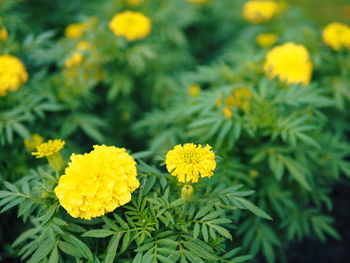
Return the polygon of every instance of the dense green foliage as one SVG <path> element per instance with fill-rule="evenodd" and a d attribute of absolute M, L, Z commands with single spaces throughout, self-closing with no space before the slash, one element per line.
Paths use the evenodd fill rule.
<path fill-rule="evenodd" d="M 298 9 L 289 6 L 280 16 L 265 24 L 252 25 L 243 20 L 241 12 L 244 1 L 213 0 L 203 3 L 193 3 L 183 0 L 145 0 L 142 4 L 130 7 L 124 0 L 54 1 L 0 1 L 0 17 L 9 34 L 8 40 L 0 41 L 0 54 L 13 54 L 25 64 L 30 80 L 19 89 L 0 97 L 0 245 L 0 262 L 12 259 L 28 263 L 49 262 L 147 262 L 258 262 L 261 255 L 269 262 L 285 262 L 285 249 L 292 242 L 312 237 L 323 241 L 329 238 L 341 238 L 333 226 L 331 192 L 334 185 L 350 176 L 348 131 L 350 92 L 350 50 L 333 51 L 322 42 L 322 28 L 307 20 Z M 96 143 L 128 148 L 136 160 L 140 187 L 133 193 L 131 202 L 102 217 L 89 220 L 73 218 L 62 208 L 53 190 L 63 172 L 53 171 L 44 159 L 34 159 L 22 142 L 32 134 L 40 134 L 46 139 L 62 138 L 67 142 L 62 154 L 68 163 L 70 154 L 89 152 Z M 262 32 L 272 32 L 278 35 L 278 44 L 293 42 L 304 45 L 309 51 L 314 67 L 311 85 L 304 87 L 298 83 L 290 85 L 264 76 L 263 65 L 267 49 L 259 47 L 254 40 Z M 189 142 L 211 145 L 216 155 L 217 166 L 214 176 L 192 184 L 195 190 L 190 202 L 181 197 L 181 185 L 164 168 L 165 155 L 174 145 Z M 152 34 L 141 40 L 130 42 L 113 34 L 108 25 L 113 15 L 128 9 L 145 13 L 152 21 Z M 64 64 L 76 51 L 76 47 L 82 40 L 90 42 L 91 48 L 83 51 L 84 59 L 78 67 L 70 68 Z M 89 28 L 80 39 L 69 39 L 64 34 L 65 26 L 79 22 L 89 22 Z M 229 114 L 224 112 L 228 99 L 234 92 L 248 92 L 246 99 L 236 103 Z M 201 87 L 198 95 L 191 96 L 188 88 L 195 83 Z"/>

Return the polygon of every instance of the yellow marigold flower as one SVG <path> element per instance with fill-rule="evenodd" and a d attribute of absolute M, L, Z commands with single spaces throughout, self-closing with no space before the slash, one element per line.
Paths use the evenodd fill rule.
<path fill-rule="evenodd" d="M 232 119 L 233 115 L 232 108 L 233 107 L 225 106 L 222 111 L 223 115 L 228 119 Z"/>
<path fill-rule="evenodd" d="M 270 20 L 277 14 L 280 9 L 278 3 L 274 1 L 268 0 L 259 1 L 257 0 L 250 0 L 245 3 L 243 7 L 243 16 L 246 21 L 256 24 L 266 22 Z"/>
<path fill-rule="evenodd" d="M 131 6 L 137 6 L 144 2 L 144 0 L 127 0 L 127 4 Z"/>
<path fill-rule="evenodd" d="M 18 90 L 23 83 L 27 82 L 28 78 L 28 73 L 27 75 L 26 69 L 24 65 L 18 58 L 11 55 L 0 55 L 0 96 L 6 95 L 9 91 L 13 91 Z"/>
<path fill-rule="evenodd" d="M 137 40 L 142 39 L 149 35 L 151 31 L 151 20 L 143 14 L 139 12 L 127 11 L 122 12 L 124 13 L 117 14 L 111 19 L 109 26 L 111 30 L 116 36 L 120 36 L 124 37 L 129 41 L 133 41 Z"/>
<path fill-rule="evenodd" d="M 64 141 L 60 139 L 56 139 L 54 140 L 50 140 L 47 142 L 43 143 L 36 147 L 37 151 L 38 152 L 34 152 L 31 154 L 36 156 L 36 158 L 49 157 L 61 151 L 65 144 L 65 141 Z"/>
<path fill-rule="evenodd" d="M 76 23 L 68 25 L 65 30 L 65 36 L 70 39 L 78 39 L 82 38 L 82 37 L 84 33 L 88 28 L 88 26 L 86 22 L 79 22 L 81 23 Z"/>
<path fill-rule="evenodd" d="M 54 171 L 63 169 L 64 165 L 64 162 L 60 153 L 60 152 L 63 148 L 66 142 L 60 139 L 56 139 L 54 140 L 50 140 L 47 142 L 41 144 L 36 147 L 37 152 L 34 152 L 31 154 L 36 156 L 36 158 L 41 158 L 46 157 L 49 163 L 49 164 Z"/>
<path fill-rule="evenodd" d="M 323 33 L 323 42 L 328 46 L 337 51 L 338 51 L 342 48 L 345 48 L 350 49 L 350 26 L 341 23 L 335 22 L 329 24 L 324 28 Z"/>
<path fill-rule="evenodd" d="M 183 145 L 177 145 L 171 150 L 167 153 L 165 162 L 167 170 L 174 176 L 176 176 L 179 182 L 198 182 L 199 177 L 211 177 L 216 166 L 215 155 L 211 150 L 212 146 L 211 148 L 208 144 L 204 148 L 200 145 L 196 145 L 192 143 L 187 143 Z"/>
<path fill-rule="evenodd" d="M 38 146 L 43 143 L 43 137 L 38 134 L 34 134 L 29 137 L 30 138 L 24 139 L 24 144 L 27 149 L 27 150 L 32 151 L 36 149 L 37 147 Z"/>
<path fill-rule="evenodd" d="M 84 57 L 82 53 L 78 52 L 74 52 L 72 56 L 67 59 L 66 58 L 65 65 L 68 68 L 70 68 L 74 66 L 80 65 L 82 62 Z"/>
<path fill-rule="evenodd" d="M 54 190 L 62 207 L 73 217 L 89 219 L 101 216 L 108 212 L 113 212 L 116 208 L 128 203 L 131 199 L 131 193 L 140 186 L 137 177 L 136 162 L 126 151 L 124 148 L 118 148 L 113 146 L 99 145 L 95 145 L 94 150 L 89 153 L 82 154 L 72 154 L 71 161 L 65 170 L 65 174 L 60 177 L 58 185 Z"/>
<path fill-rule="evenodd" d="M 192 97 L 196 97 L 200 96 L 201 90 L 201 89 L 200 85 L 196 84 L 193 84 L 189 86 L 187 91 L 190 96 Z"/>
<path fill-rule="evenodd" d="M 256 41 L 257 45 L 263 48 L 268 48 L 272 46 L 277 42 L 278 38 L 278 36 L 276 34 L 272 33 L 262 33 L 258 35 L 257 34 Z"/>
<path fill-rule="evenodd" d="M 0 40 L 7 40 L 8 36 L 8 30 L 7 32 L 6 28 L 2 27 L 4 28 L 0 28 Z"/>
<path fill-rule="evenodd" d="M 274 47 L 266 56 L 266 58 L 264 66 L 264 70 L 268 77 L 272 78 L 277 77 L 281 80 L 286 82 L 289 84 L 296 83 L 300 83 L 305 86 L 309 84 L 311 80 L 313 65 L 310 59 L 309 53 L 307 49 L 303 46 L 292 43 L 287 43 L 282 45 Z"/>
<path fill-rule="evenodd" d="M 91 44 L 87 41 L 81 41 L 76 45 L 76 49 L 80 51 L 89 50 L 91 48 Z"/>

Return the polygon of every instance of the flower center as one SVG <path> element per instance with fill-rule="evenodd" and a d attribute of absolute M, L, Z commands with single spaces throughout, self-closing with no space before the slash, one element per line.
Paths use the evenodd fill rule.
<path fill-rule="evenodd" d="M 184 162 L 188 164 L 195 164 L 199 162 L 200 160 L 200 154 L 199 156 L 198 152 L 194 151 L 185 151 L 183 156 L 184 158 Z"/>

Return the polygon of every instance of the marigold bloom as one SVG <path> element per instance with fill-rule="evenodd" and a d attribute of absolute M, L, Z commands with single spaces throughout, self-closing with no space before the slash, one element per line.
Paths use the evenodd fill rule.
<path fill-rule="evenodd" d="M 88 28 L 88 26 L 86 22 L 79 22 L 81 23 L 76 23 L 68 25 L 65 30 L 65 36 L 70 39 L 78 39 L 82 38 L 83 35 Z"/>
<path fill-rule="evenodd" d="M 189 86 L 187 91 L 190 96 L 192 97 L 196 97 L 200 96 L 201 91 L 201 87 L 197 84 L 193 84 Z"/>
<path fill-rule="evenodd" d="M 26 69 L 24 65 L 18 58 L 11 55 L 0 55 L 0 96 L 6 95 L 9 91 L 13 91 L 18 90 L 23 83 L 27 82 L 28 78 L 28 73 L 27 75 Z"/>
<path fill-rule="evenodd" d="M 60 156 L 60 152 L 63 148 L 66 142 L 60 139 L 56 139 L 54 140 L 50 140 L 47 142 L 41 144 L 36 147 L 37 152 L 34 152 L 31 154 L 36 156 L 36 158 L 41 158 L 46 157 L 51 167 L 54 171 L 63 169 L 64 165 L 64 162 L 61 155 Z"/>
<path fill-rule="evenodd" d="M 266 22 L 270 20 L 279 12 L 280 8 L 277 2 L 269 0 L 260 1 L 254 0 L 250 0 L 245 3 L 243 7 L 243 16 L 245 20 L 251 23 L 257 24 Z"/>
<path fill-rule="evenodd" d="M 323 36 L 323 42 L 328 46 L 337 51 L 338 51 L 342 48 L 345 48 L 350 49 L 350 26 L 341 23 L 335 22 L 329 24 L 324 28 L 322 38 Z"/>
<path fill-rule="evenodd" d="M 33 152 L 32 155 L 35 155 L 37 159 L 38 158 L 46 157 L 51 156 L 55 154 L 61 150 L 64 147 L 65 143 L 66 142 L 60 139 L 56 139 L 54 140 L 50 140 L 47 142 L 43 143 L 36 147 L 37 151 L 38 152 Z"/>
<path fill-rule="evenodd" d="M 211 150 L 212 146 L 211 148 L 208 144 L 204 148 L 200 145 L 196 145 L 192 143 L 187 143 L 183 145 L 177 145 L 171 150 L 167 153 L 165 162 L 167 170 L 174 176 L 176 176 L 179 182 L 198 182 L 199 177 L 211 177 L 216 166 L 215 155 Z"/>
<path fill-rule="evenodd" d="M 0 28 L 0 40 L 7 40 L 8 36 L 8 30 L 7 32 L 6 28 L 2 27 L 4 28 Z"/>
<path fill-rule="evenodd" d="M 287 82 L 288 84 L 297 83 L 301 83 L 304 87 L 310 83 L 312 74 L 313 66 L 312 62 L 310 58 L 308 50 L 304 46 L 291 43 L 287 43 L 282 45 L 274 47 L 266 56 L 265 64 L 264 65 L 264 70 L 268 77 L 271 78 L 277 77 L 281 80 Z"/>
<path fill-rule="evenodd" d="M 38 134 L 33 134 L 28 138 L 24 139 L 24 144 L 27 149 L 27 150 L 32 151 L 36 149 L 37 147 L 38 146 L 43 143 L 43 137 Z"/>
<path fill-rule="evenodd" d="M 95 145 L 94 150 L 89 153 L 82 154 L 72 154 L 71 161 L 65 170 L 65 174 L 60 177 L 58 185 L 54 190 L 62 207 L 73 217 L 88 219 L 101 216 L 108 212 L 113 212 L 116 208 L 128 203 L 131 199 L 131 193 L 140 186 L 137 177 L 136 162 L 126 151 L 124 148 L 118 148 L 113 146 L 99 145 Z"/>
<path fill-rule="evenodd" d="M 72 56 L 67 59 L 66 58 L 65 65 L 68 68 L 70 68 L 74 66 L 80 65 L 82 62 L 84 57 L 82 53 L 78 52 L 76 52 L 72 54 Z"/>
<path fill-rule="evenodd" d="M 258 35 L 257 34 L 256 41 L 257 45 L 263 48 L 268 48 L 272 46 L 277 42 L 278 38 L 278 36 L 276 34 L 272 33 L 262 33 Z"/>
<path fill-rule="evenodd" d="M 151 31 L 151 20 L 143 14 L 139 12 L 127 11 L 122 12 L 124 13 L 117 14 L 111 19 L 109 26 L 111 30 L 116 36 L 120 36 L 124 37 L 129 41 L 133 41 L 137 40 L 142 39 L 149 35 Z"/>

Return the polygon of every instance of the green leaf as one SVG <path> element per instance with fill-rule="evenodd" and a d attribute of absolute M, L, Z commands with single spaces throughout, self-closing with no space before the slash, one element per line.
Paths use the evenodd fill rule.
<path fill-rule="evenodd" d="M 55 244 L 55 243 L 49 240 L 46 240 L 40 244 L 38 248 L 32 256 L 28 261 L 27 263 L 36 263 L 40 262 L 43 258 L 49 254 L 53 248 Z"/>
<path fill-rule="evenodd" d="M 85 237 L 89 237 L 102 238 L 107 237 L 116 233 L 117 232 L 106 229 L 98 229 L 94 230 L 91 230 L 86 232 L 81 236 Z"/>
<path fill-rule="evenodd" d="M 108 245 L 107 249 L 107 253 L 105 258 L 103 262 L 106 263 L 113 263 L 114 259 L 116 255 L 117 250 L 119 242 L 122 236 L 121 234 L 117 234 L 112 237 Z"/>
<path fill-rule="evenodd" d="M 52 250 L 49 258 L 48 263 L 58 263 L 58 259 L 59 259 L 58 255 L 58 251 L 57 246 L 54 246 L 53 250 Z"/>
<path fill-rule="evenodd" d="M 58 241 L 58 246 L 60 250 L 66 254 L 77 258 L 81 258 L 81 255 L 78 249 L 69 243 L 62 241 Z"/>
<path fill-rule="evenodd" d="M 242 206 L 250 211 L 256 215 L 263 218 L 271 220 L 273 219 L 265 212 L 259 208 L 250 201 L 246 199 L 240 197 L 236 197 L 235 195 L 234 199 L 238 201 Z"/>

